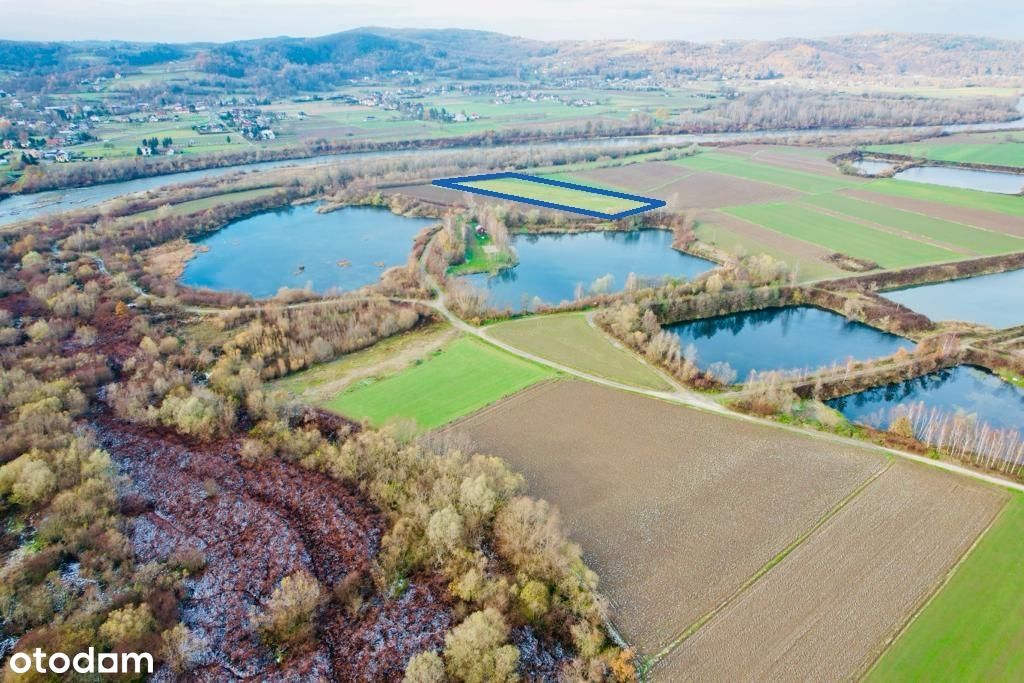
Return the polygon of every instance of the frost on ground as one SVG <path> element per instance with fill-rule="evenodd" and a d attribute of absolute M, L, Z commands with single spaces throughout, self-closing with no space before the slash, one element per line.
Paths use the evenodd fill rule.
<path fill-rule="evenodd" d="M 214 681 L 252 677 L 262 680 L 383 680 L 400 678 L 409 657 L 426 648 L 439 648 L 452 620 L 445 584 L 427 577 L 412 577 L 409 588 L 393 599 L 374 595 L 356 612 L 331 602 L 320 617 L 318 641 L 276 663 L 251 626 L 250 613 L 259 609 L 283 577 L 304 568 L 328 590 L 353 573 L 366 574 L 385 530 L 383 517 L 351 486 L 271 457 L 252 467 L 241 463 L 237 438 L 208 444 L 192 443 L 167 431 L 158 433 L 104 416 L 94 420 L 99 439 L 132 484 L 122 495 L 123 506 L 133 515 L 132 542 L 141 561 L 162 560 L 190 549 L 204 555 L 205 566 L 186 581 L 188 593 L 182 604 L 182 621 L 195 633 L 202 636 L 210 647 L 204 664 L 192 678 Z"/>

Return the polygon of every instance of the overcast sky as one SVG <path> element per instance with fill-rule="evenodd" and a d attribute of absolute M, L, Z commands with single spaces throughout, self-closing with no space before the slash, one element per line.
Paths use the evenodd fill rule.
<path fill-rule="evenodd" d="M 325 0 L 0 0 L 0 38 L 27 40 L 116 39 L 175 42 L 229 40 L 282 35 L 305 36 L 321 35 L 367 25 L 400 27 L 475 28 L 541 39 L 588 39 L 615 38 L 706 40 L 738 38 L 816 37 L 866 31 L 965 33 L 1024 39 L 1024 11 L 1020 0 L 723 0 L 387 0 L 379 1 Z"/>

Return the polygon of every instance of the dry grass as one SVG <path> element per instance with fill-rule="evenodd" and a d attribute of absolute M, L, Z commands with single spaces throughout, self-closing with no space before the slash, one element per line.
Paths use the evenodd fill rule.
<path fill-rule="evenodd" d="M 1006 498 L 1002 493 L 949 474 L 908 463 L 896 463 L 779 564 L 668 656 L 656 670 L 665 680 L 795 681 L 852 679 L 865 670 L 897 630 L 923 602 L 993 518 Z"/>
<path fill-rule="evenodd" d="M 645 654 L 653 654 L 677 638 L 684 630 L 733 594 L 745 581 L 818 522 L 849 493 L 883 467 L 884 459 L 868 451 L 686 408 L 584 382 L 563 381 L 529 390 L 464 420 L 452 429 L 469 434 L 481 451 L 502 456 L 526 476 L 532 494 L 555 502 L 561 509 L 571 537 L 582 544 L 588 561 L 601 577 L 601 592 L 611 600 L 613 620 L 624 636 Z"/>

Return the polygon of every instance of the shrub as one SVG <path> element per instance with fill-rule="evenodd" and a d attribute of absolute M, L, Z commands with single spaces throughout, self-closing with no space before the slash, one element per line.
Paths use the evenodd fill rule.
<path fill-rule="evenodd" d="M 517 680 L 519 652 L 515 646 L 506 644 L 508 636 L 508 628 L 502 616 L 496 609 L 489 608 L 475 612 L 446 635 L 444 656 L 447 673 L 453 678 L 468 683 L 501 682 Z"/>
<path fill-rule="evenodd" d="M 191 670 L 203 662 L 210 648 L 204 638 L 195 634 L 183 624 L 180 623 L 162 633 L 163 646 L 161 653 L 168 666 L 177 674 L 181 674 Z"/>
<path fill-rule="evenodd" d="M 99 634 L 111 647 L 129 649 L 131 644 L 140 641 L 152 631 L 156 624 L 149 607 L 146 603 L 135 606 L 130 605 L 110 612 L 106 619 L 99 629 Z"/>
<path fill-rule="evenodd" d="M 266 642 L 287 648 L 312 640 L 315 632 L 315 618 L 323 597 L 323 591 L 318 581 L 306 571 L 299 571 L 284 578 L 272 594 L 263 612 L 254 619 L 255 624 Z"/>
<path fill-rule="evenodd" d="M 446 679 L 444 665 L 440 656 L 434 651 L 424 651 L 411 658 L 406 668 L 403 683 L 443 683 Z"/>

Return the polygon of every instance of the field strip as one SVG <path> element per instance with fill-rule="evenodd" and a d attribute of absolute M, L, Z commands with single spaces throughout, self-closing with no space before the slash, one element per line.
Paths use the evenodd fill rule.
<path fill-rule="evenodd" d="M 908 205 L 901 205 L 897 202 L 884 201 L 894 199 L 892 195 L 882 195 L 857 188 L 839 190 L 837 194 L 880 206 L 884 206 L 916 215 L 928 220 L 948 220 L 973 229 L 1000 234 L 1015 234 L 1011 232 L 1006 232 L 990 225 L 968 222 L 970 219 L 963 220 L 959 219 L 955 220 L 940 218 L 922 211 L 920 204 Z M 1000 214 L 991 214 L 994 218 L 998 219 Z M 950 206 L 950 210 L 958 208 Z M 923 200 L 918 200 L 922 203 L 927 203 Z"/>
<path fill-rule="evenodd" d="M 1024 238 L 1024 223 L 1008 220 L 1005 214 L 982 209 L 965 207 L 929 200 L 879 193 L 857 187 L 838 191 L 841 195 L 900 210 L 918 214 L 928 219 L 951 220 L 978 229 Z"/>
<path fill-rule="evenodd" d="M 818 244 L 796 237 L 775 231 L 745 218 L 727 213 L 721 210 L 713 210 L 706 213 L 711 219 L 708 224 L 711 228 L 721 227 L 756 241 L 787 251 L 791 251 L 795 255 L 819 260 L 834 252 Z"/>
<path fill-rule="evenodd" d="M 641 671 L 646 674 L 663 659 L 695 633 L 714 617 L 725 609 L 801 545 L 815 532 L 830 520 L 892 466 L 891 459 L 885 466 L 872 473 L 869 477 L 859 484 L 823 516 L 753 574 L 720 604 L 689 626 L 664 648 L 644 661 L 641 666 Z"/>
<path fill-rule="evenodd" d="M 927 598 L 904 622 L 881 646 L 873 659 L 864 669 L 858 677 L 859 681 L 867 678 L 889 648 L 899 637 L 905 633 L 924 611 L 933 603 L 935 599 L 950 582 L 954 576 L 986 537 L 1003 515 L 1009 505 L 1008 500 L 973 542 L 962 554 L 946 574 L 941 582 L 936 585 Z"/>
<path fill-rule="evenodd" d="M 983 254 L 952 243 L 940 241 L 920 234 L 892 227 L 867 219 L 817 205 L 801 202 L 801 205 L 817 213 L 848 221 L 910 240 L 927 244 L 953 252 L 973 257 L 979 257 Z"/>

